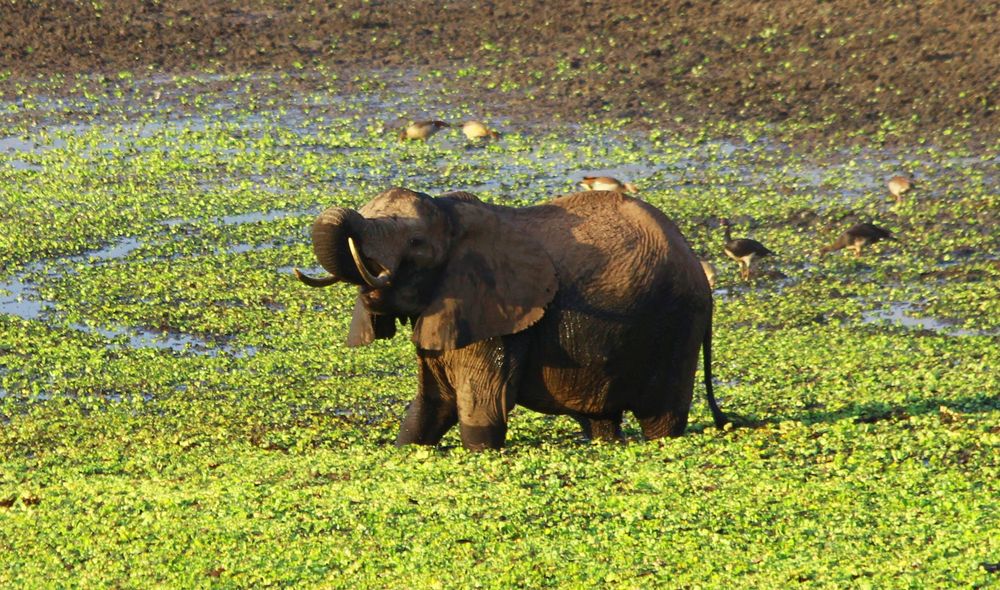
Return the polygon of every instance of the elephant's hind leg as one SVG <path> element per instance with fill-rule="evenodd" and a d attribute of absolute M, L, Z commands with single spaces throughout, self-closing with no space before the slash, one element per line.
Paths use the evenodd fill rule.
<path fill-rule="evenodd" d="M 668 436 L 673 437 L 682 435 L 686 428 L 693 396 L 695 376 L 704 329 L 700 319 L 685 317 L 672 320 L 675 329 L 672 338 L 663 342 L 658 355 L 661 360 L 654 371 L 642 394 L 632 408 L 646 438 L 653 439 Z"/>
<path fill-rule="evenodd" d="M 668 436 L 675 437 L 683 435 L 687 425 L 688 417 L 688 410 L 678 411 L 665 412 L 659 415 L 640 418 L 638 420 L 641 426 L 645 438 L 651 440 Z"/>
<path fill-rule="evenodd" d="M 672 437 L 681 436 L 686 429 L 693 393 L 696 355 L 691 362 L 684 362 L 682 366 L 674 366 L 660 370 L 652 380 L 640 404 L 633 408 L 633 412 L 640 424 L 644 435 L 648 440 L 668 436 Z"/>
<path fill-rule="evenodd" d="M 689 379 L 676 375 L 657 375 L 652 382 L 642 403 L 632 410 L 641 427 L 646 439 L 682 436 L 686 428 L 693 394 L 694 378 L 694 369 L 692 365 Z"/>
<path fill-rule="evenodd" d="M 622 417 L 620 414 L 616 417 L 608 418 L 590 418 L 583 416 L 574 416 L 574 418 L 580 425 L 584 439 L 589 440 L 598 440 L 607 441 L 624 442 L 625 438 L 621 428 Z"/>

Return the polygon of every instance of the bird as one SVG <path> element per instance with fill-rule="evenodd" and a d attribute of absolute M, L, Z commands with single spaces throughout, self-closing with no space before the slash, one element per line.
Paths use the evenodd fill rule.
<path fill-rule="evenodd" d="M 752 264 L 755 259 L 770 256 L 776 256 L 776 254 L 756 240 L 745 238 L 734 239 L 731 237 L 730 224 L 729 219 L 723 219 L 722 223 L 725 233 L 725 243 L 723 249 L 726 255 L 738 262 L 741 270 L 741 275 L 744 280 L 748 280 L 750 277 Z"/>
<path fill-rule="evenodd" d="M 580 183 L 581 187 L 587 190 L 627 192 L 633 194 L 638 192 L 637 186 L 630 182 L 622 182 L 615 178 L 605 176 L 595 177 L 586 175 Z"/>
<path fill-rule="evenodd" d="M 820 249 L 820 257 L 830 252 L 846 248 L 853 250 L 856 257 L 860 257 L 863 248 L 882 240 L 898 241 L 890 231 L 870 223 L 858 223 L 846 230 L 831 244 Z"/>
<path fill-rule="evenodd" d="M 471 141 L 487 138 L 492 139 L 499 139 L 501 135 L 499 132 L 488 128 L 485 124 L 477 120 L 469 120 L 464 123 L 462 127 L 462 133 Z"/>
<path fill-rule="evenodd" d="M 412 140 L 420 140 L 425 141 L 443 128 L 451 126 L 447 123 L 439 120 L 429 120 L 413 122 L 400 131 L 398 136 L 401 141 Z"/>
<path fill-rule="evenodd" d="M 717 272 L 715 266 L 709 261 L 702 259 L 701 258 L 700 262 L 709 284 L 710 288 L 715 289 L 715 281 Z"/>
<path fill-rule="evenodd" d="M 903 195 L 914 187 L 914 183 L 906 177 L 897 175 L 890 178 L 887 184 L 889 192 L 895 197 L 897 203 L 901 203 Z"/>

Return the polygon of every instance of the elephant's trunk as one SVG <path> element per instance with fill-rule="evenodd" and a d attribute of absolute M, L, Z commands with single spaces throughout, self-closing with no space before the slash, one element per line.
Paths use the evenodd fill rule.
<path fill-rule="evenodd" d="M 293 271 L 295 275 L 300 281 L 309 286 L 319 288 L 329 286 L 337 282 L 337 279 L 331 276 L 316 278 L 312 277 L 301 272 L 298 268 L 294 268 Z"/>
<path fill-rule="evenodd" d="M 323 287 L 338 282 L 346 282 L 361 284 L 366 282 L 358 270 L 348 246 L 348 239 L 359 240 L 362 232 L 362 226 L 365 220 L 360 214 L 353 210 L 337 207 L 331 207 L 321 213 L 314 222 L 312 228 L 312 238 L 314 254 L 322 267 L 330 273 L 329 277 L 315 278 L 305 275 L 296 269 L 295 274 L 305 284 L 315 287 Z"/>

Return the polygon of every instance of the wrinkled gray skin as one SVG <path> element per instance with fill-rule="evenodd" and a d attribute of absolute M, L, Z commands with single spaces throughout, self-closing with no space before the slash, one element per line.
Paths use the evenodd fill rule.
<path fill-rule="evenodd" d="M 533 207 L 509 208 L 485 204 L 469 193 L 452 193 L 436 198 L 396 187 L 383 193 L 357 211 L 331 207 L 317 218 L 313 227 L 314 252 L 330 276 L 316 279 L 295 271 L 304 283 L 320 288 L 342 281 L 360 286 L 347 344 L 357 346 L 395 335 L 397 321 L 412 324 L 419 366 L 419 389 L 403 421 L 396 444 L 435 444 L 458 422 L 464 446 L 470 449 L 498 448 L 504 445 L 509 413 L 516 404 L 547 414 L 566 414 L 577 418 L 589 438 L 620 439 L 623 412 L 632 411 L 647 438 L 681 435 L 686 429 L 700 347 L 704 345 L 705 383 L 715 423 L 720 428 L 728 421 L 712 397 L 710 369 L 712 296 L 701 265 L 674 224 L 654 207 L 615 192 L 589 192 L 570 195 Z M 348 237 L 358 255 L 352 256 Z"/>

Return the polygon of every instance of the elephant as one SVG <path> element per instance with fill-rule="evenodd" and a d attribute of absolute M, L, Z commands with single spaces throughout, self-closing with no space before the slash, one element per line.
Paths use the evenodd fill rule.
<path fill-rule="evenodd" d="M 714 398 L 711 372 L 712 294 L 699 261 L 674 223 L 655 207 L 618 192 L 592 191 L 563 196 L 538 205 L 515 208 L 485 203 L 469 192 L 452 192 L 435 197 L 403 188 L 390 188 L 356 210 L 334 207 L 321 212 L 312 225 L 313 251 L 328 276 L 312 277 L 294 268 L 297 279 L 314 288 L 342 282 L 359 286 L 346 344 L 352 348 L 396 335 L 397 323 L 411 325 L 418 365 L 418 389 L 403 418 L 396 444 L 435 445 L 457 422 L 463 446 L 470 450 L 497 449 L 504 445 L 509 415 L 516 404 L 546 414 L 570 415 L 582 425 L 585 438 L 623 440 L 621 425 L 624 411 L 633 412 L 646 439 L 682 435 L 687 426 L 700 348 L 704 351 L 704 383 L 715 426 L 722 428 L 729 422 Z"/>

